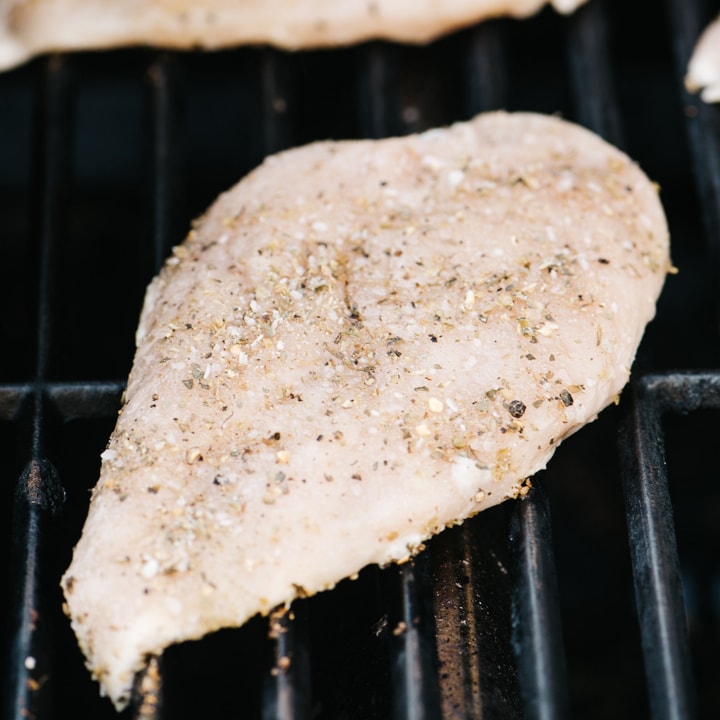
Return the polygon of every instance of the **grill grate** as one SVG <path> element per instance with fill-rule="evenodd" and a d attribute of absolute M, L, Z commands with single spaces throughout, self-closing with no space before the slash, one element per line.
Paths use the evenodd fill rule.
<path fill-rule="evenodd" d="M 703 374 L 695 376 L 685 374 L 647 375 L 634 384 L 624 431 L 624 483 L 631 551 L 633 560 L 635 588 L 653 716 L 659 718 L 695 717 L 695 699 L 692 685 L 690 656 L 671 505 L 665 469 L 661 414 L 667 411 L 688 412 L 703 407 L 718 407 L 717 387 L 720 379 L 716 374 Z"/>
<path fill-rule="evenodd" d="M 58 580 L 81 528 L 100 453 L 118 410 L 130 354 L 143 288 L 194 216 L 267 153 L 317 138 L 403 134 L 499 107 L 564 113 L 628 150 L 663 186 L 681 277 L 669 285 L 638 359 L 639 375 L 620 407 L 620 455 L 614 459 L 617 413 L 612 411 L 567 443 L 525 501 L 493 509 L 435 539 L 416 561 L 401 568 L 365 569 L 358 580 L 294 605 L 291 611 L 170 650 L 140 678 L 137 702 L 123 717 L 155 719 L 234 714 L 263 720 L 493 718 L 714 717 L 720 705 L 700 668 L 716 655 L 720 637 L 720 607 L 699 614 L 682 599 L 695 549 L 675 540 L 673 505 L 698 507 L 666 467 L 665 457 L 682 456 L 682 433 L 663 433 L 670 416 L 675 423 L 720 406 L 720 374 L 706 368 L 717 365 L 717 239 L 720 235 L 720 166 L 718 112 L 684 93 L 680 81 L 692 44 L 712 11 L 702 1 L 668 0 L 665 16 L 648 0 L 631 10 L 612 0 L 593 0 L 569 19 L 547 11 L 528 21 L 491 21 L 420 49 L 378 42 L 344 50 L 290 54 L 267 49 L 243 49 L 202 56 L 140 50 L 43 58 L 0 78 L 0 151 L 9 159 L 0 170 L 0 225 L 9 258 L 0 283 L 0 300 L 13 310 L 0 328 L 13 349 L 0 365 L 0 434 L 4 519 L 0 570 L 11 577 L 12 592 L 0 601 L 6 623 L 3 709 L 7 718 L 115 717 L 90 681 L 62 612 Z M 720 587 L 716 546 L 705 566 Z M 716 489 L 702 487 L 703 498 L 720 506 Z M 629 546 L 623 525 L 620 477 L 625 500 Z M 60 479 L 69 498 L 61 513 Z M 636 36 L 651 39 L 639 50 Z"/>

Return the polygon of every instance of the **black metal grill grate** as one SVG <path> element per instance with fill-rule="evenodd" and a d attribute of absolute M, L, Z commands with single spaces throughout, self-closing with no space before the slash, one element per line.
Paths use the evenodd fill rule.
<path fill-rule="evenodd" d="M 637 379 L 620 406 L 620 458 L 614 456 L 619 413 L 612 410 L 564 446 L 527 501 L 496 508 L 435 539 L 413 565 L 365 570 L 359 580 L 295 605 L 292 612 L 172 649 L 142 679 L 142 692 L 125 718 L 243 717 L 269 720 L 491 718 L 715 718 L 720 708 L 714 681 L 720 644 L 720 503 L 712 445 L 720 404 L 718 363 L 717 242 L 720 235 L 720 166 L 718 112 L 684 93 L 680 80 L 694 40 L 714 9 L 701 2 L 634 3 L 592 0 L 570 19 L 546 11 L 529 21 L 492 21 L 420 49 L 375 42 L 356 48 L 291 55 L 267 49 L 243 49 L 202 56 L 138 50 L 43 58 L 0 77 L 0 300 L 5 310 L 0 319 L 0 471 L 2 475 L 0 572 L 12 580 L 0 603 L 5 620 L 3 710 L 8 718 L 111 718 L 115 714 L 90 681 L 63 615 L 58 580 L 80 531 L 102 450 L 113 423 L 132 355 L 133 333 L 145 285 L 193 216 L 268 153 L 313 139 L 403 134 L 499 107 L 564 113 L 626 149 L 661 183 L 681 275 L 669 283 L 639 356 Z M 679 558 L 672 509 L 677 515 Z"/>

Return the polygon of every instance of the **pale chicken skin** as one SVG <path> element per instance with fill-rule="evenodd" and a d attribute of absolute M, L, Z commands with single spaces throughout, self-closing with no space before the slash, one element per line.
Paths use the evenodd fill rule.
<path fill-rule="evenodd" d="M 332 586 L 368 565 L 407 560 L 433 534 L 503 500 L 525 494 L 525 480 L 545 465 L 561 441 L 618 397 L 670 266 L 667 226 L 656 188 L 626 156 L 586 130 L 556 118 L 527 114 L 491 113 L 451 127 L 401 139 L 319 143 L 273 156 L 214 203 L 149 287 L 137 335 L 137 350 L 122 411 L 106 451 L 84 531 L 63 582 L 69 616 L 92 672 L 118 709 L 126 705 L 134 675 L 147 657 L 173 643 L 195 638 Z"/>
<path fill-rule="evenodd" d="M 287 49 L 341 46 L 375 38 L 417 43 L 427 42 L 443 34 L 491 17 L 503 16 L 528 17 L 550 3 L 560 12 L 568 13 L 587 0 L 373 0 L 157 0 L 0 0 L 0 69 L 12 67 L 40 53 L 68 50 L 81 50 L 135 45 L 149 45 L 186 49 L 197 48 L 214 49 L 245 44 L 268 44 Z"/>

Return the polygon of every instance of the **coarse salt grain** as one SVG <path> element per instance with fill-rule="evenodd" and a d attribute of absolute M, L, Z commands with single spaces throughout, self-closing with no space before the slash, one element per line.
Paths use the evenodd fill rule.
<path fill-rule="evenodd" d="M 424 155 L 421 160 L 421 165 L 428 168 L 436 171 L 443 167 L 444 163 L 441 159 L 435 156 L 429 155 Z M 428 137 L 430 133 L 426 133 L 425 136 Z"/>
<path fill-rule="evenodd" d="M 433 397 L 428 400 L 428 404 L 429 408 L 432 412 L 438 413 L 442 412 L 444 406 L 442 401 L 438 399 Z"/>
<path fill-rule="evenodd" d="M 153 558 L 149 558 L 143 565 L 141 570 L 141 574 L 145 579 L 150 579 L 156 576 L 159 570 L 160 565 L 158 561 Z"/>
<path fill-rule="evenodd" d="M 447 179 L 449 183 L 452 187 L 457 187 L 461 183 L 464 178 L 464 172 L 459 169 L 455 169 L 448 173 Z"/>

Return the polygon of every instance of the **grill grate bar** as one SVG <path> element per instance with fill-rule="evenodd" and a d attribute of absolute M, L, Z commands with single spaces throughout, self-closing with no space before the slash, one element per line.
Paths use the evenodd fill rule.
<path fill-rule="evenodd" d="M 177 239 L 175 235 L 173 219 L 177 216 L 176 208 L 178 191 L 177 185 L 180 174 L 176 170 L 179 143 L 177 122 L 176 82 L 175 57 L 167 53 L 162 53 L 157 55 L 150 65 L 147 74 L 152 93 L 152 127 L 153 155 L 152 178 L 153 206 L 152 210 L 153 222 L 153 272 L 159 270 L 168 254 L 171 246 Z"/>
<path fill-rule="evenodd" d="M 392 46 L 381 42 L 369 42 L 360 54 L 359 83 L 360 125 L 364 137 L 376 139 L 386 137 L 394 133 L 399 115 L 395 105 L 399 96 L 394 91 L 396 69 L 391 56 Z"/>
<path fill-rule="evenodd" d="M 566 672 L 561 640 L 562 636 L 556 573 L 552 545 L 550 515 L 548 499 L 537 476 L 533 481 L 534 486 L 525 500 L 514 504 L 511 511 L 510 539 L 513 555 L 513 638 L 518 658 L 518 669 L 526 716 L 546 720 L 562 719 L 568 716 L 568 706 Z"/>
<path fill-rule="evenodd" d="M 481 717 L 483 712 L 481 674 L 478 666 L 482 658 L 478 646 L 476 608 L 477 603 L 473 593 L 474 584 L 472 576 L 474 571 L 473 557 L 469 554 L 467 529 L 463 528 L 460 546 L 455 548 L 446 534 L 434 542 L 432 551 L 434 566 L 434 594 L 437 646 L 439 671 L 446 679 L 440 686 L 443 717 Z M 463 567 L 462 557 L 468 558 L 466 577 L 457 571 Z M 456 652 L 461 645 L 468 649 L 466 653 Z"/>
<path fill-rule="evenodd" d="M 466 108 L 469 115 L 473 116 L 481 112 L 493 110 L 503 107 L 507 94 L 506 62 L 500 24 L 495 21 L 487 21 L 473 28 L 470 32 L 466 56 Z"/>
<path fill-rule="evenodd" d="M 405 565 L 394 575 L 381 581 L 387 588 L 389 605 L 399 605 L 399 620 L 396 627 L 400 629 L 390 646 L 393 695 L 393 717 L 397 720 L 428 720 L 439 717 L 440 708 L 436 674 L 434 670 L 436 653 L 432 627 L 426 609 L 421 606 L 418 587 L 422 573 L 417 567 L 427 561 L 424 557 Z M 380 138 L 401 132 L 402 125 L 399 94 L 396 85 L 398 67 L 393 53 L 396 49 L 389 43 L 371 42 L 364 47 L 361 57 L 359 96 L 360 108 L 360 125 L 365 137 Z"/>
<path fill-rule="evenodd" d="M 292 84 L 287 77 L 291 69 L 287 66 L 285 55 L 274 49 L 266 48 L 263 52 L 261 63 L 262 91 L 261 108 L 263 123 L 265 153 L 269 155 L 280 151 L 292 145 L 292 136 L 290 119 L 293 108 L 291 93 Z"/>
<path fill-rule="evenodd" d="M 79 419 L 95 419 L 114 415 L 121 403 L 122 394 L 125 388 L 125 381 L 98 381 L 96 382 L 57 382 L 45 383 L 45 393 L 47 397 L 59 411 L 63 420 L 68 421 Z"/>
<path fill-rule="evenodd" d="M 269 637 L 271 641 L 272 668 L 264 676 L 264 685 L 262 714 L 263 720 L 301 720 L 311 717 L 311 692 L 309 650 L 306 628 L 305 608 L 301 606 L 292 610 L 282 608 L 272 613 L 269 619 Z"/>
<path fill-rule="evenodd" d="M 164 688 L 164 678 L 163 657 L 149 656 L 143 669 L 136 674 L 129 706 L 129 713 L 133 720 L 161 720 L 164 716 L 163 712 Z"/>
<path fill-rule="evenodd" d="M 152 217 L 151 270 L 153 274 L 160 269 L 174 240 L 172 231 L 176 194 L 175 158 L 177 154 L 178 142 L 176 120 L 178 114 L 174 105 L 174 83 L 173 58 L 168 52 L 155 54 L 147 70 L 147 79 L 151 88 L 152 180 Z M 160 720 L 163 716 L 163 685 L 164 677 L 162 657 L 148 657 L 146 667 L 136 676 L 130 706 L 130 713 L 135 720 Z"/>
<path fill-rule="evenodd" d="M 112 382 L 44 382 L 42 389 L 45 402 L 51 402 L 59 412 L 63 420 L 68 421 L 78 419 L 95 419 L 112 415 L 118 408 L 125 383 L 120 381 Z M 35 398 L 36 383 L 20 383 L 16 384 L 0 384 L 0 421 L 18 421 L 23 409 L 29 398 Z"/>
<path fill-rule="evenodd" d="M 541 718 L 563 718 L 567 713 L 566 673 L 562 645 L 558 640 L 562 636 L 557 597 L 557 583 L 550 531 L 549 507 L 542 488 L 536 486 L 522 502 L 514 503 L 508 510 L 510 517 L 510 532 L 509 541 L 512 551 L 510 572 L 512 577 L 512 636 L 525 716 Z M 509 82 L 506 72 L 501 24 L 497 23 L 484 23 L 473 29 L 467 56 L 468 80 L 466 86 L 468 94 L 467 107 L 473 113 L 495 109 L 505 104 Z M 481 686 L 488 678 L 481 678 Z M 483 707 L 489 702 L 484 697 Z M 504 710 L 512 716 L 510 708 Z"/>
<path fill-rule="evenodd" d="M 427 570 L 428 558 L 426 553 L 400 568 L 396 578 L 397 582 L 392 591 L 400 600 L 400 621 L 394 630 L 390 646 L 394 695 L 394 719 L 399 720 L 430 720 L 440 717 L 439 694 L 435 661 L 436 653 L 431 613 L 427 612 L 421 598 L 427 598 L 428 574 Z"/>
<path fill-rule="evenodd" d="M 720 380 L 716 375 L 702 374 L 646 375 L 634 383 L 628 399 L 621 429 L 620 445 L 627 519 L 636 598 L 652 717 L 657 720 L 678 720 L 695 716 L 696 698 L 691 670 L 689 643 L 681 585 L 678 556 L 665 460 L 664 438 L 661 423 L 663 413 L 670 411 L 685 413 L 703 407 L 720 407 Z"/>
<path fill-rule="evenodd" d="M 569 74 L 576 105 L 575 110 L 578 122 L 619 147 L 623 147 L 624 142 L 620 119 L 619 106 L 612 74 L 608 43 L 608 27 L 605 3 L 601 0 L 597 0 L 583 6 L 568 19 L 568 48 Z"/>
<path fill-rule="evenodd" d="M 11 643 L 13 649 L 9 677 L 9 717 L 46 717 L 51 701 L 52 687 L 45 679 L 52 677 L 49 633 L 51 629 L 45 607 L 48 594 L 48 574 L 45 569 L 45 557 L 47 553 L 46 529 L 48 516 L 58 511 L 63 501 L 64 493 L 53 467 L 47 460 L 33 459 L 23 472 L 16 489 L 13 517 L 13 541 L 11 549 L 11 571 L 10 586 L 12 594 L 10 625 L 13 629 Z"/>
<path fill-rule="evenodd" d="M 37 339 L 35 379 L 36 393 L 33 419 L 32 456 L 38 458 L 42 453 L 42 386 L 46 378 L 52 330 L 51 304 L 53 285 L 53 268 L 59 232 L 64 225 L 63 212 L 69 165 L 70 105 L 68 100 L 69 78 L 65 60 L 60 56 L 53 56 L 46 63 L 40 110 L 39 134 L 37 139 L 38 155 L 36 160 L 37 186 L 32 196 L 37 199 L 39 207 L 34 208 L 33 217 L 38 219 L 34 233 L 37 245 L 39 275 L 38 280 Z"/>
<path fill-rule="evenodd" d="M 307 637 L 296 621 L 296 612 L 302 613 L 302 609 L 291 612 L 281 608 L 269 617 L 268 637 L 271 645 L 271 664 L 264 676 L 262 715 L 265 720 L 302 720 L 310 717 L 311 704 L 310 657 Z M 261 59 L 261 108 L 265 153 L 270 154 L 280 151 L 290 144 L 291 132 L 288 111 L 289 89 L 282 54 L 271 48 L 263 48 Z"/>
<path fill-rule="evenodd" d="M 130 711 L 134 720 L 159 720 L 163 715 L 163 685 L 162 658 L 153 656 L 148 659 L 145 669 L 137 675 Z"/>
<path fill-rule="evenodd" d="M 35 385 L 28 383 L 16 384 L 0 385 L 0 421 L 11 422 L 17 422 L 20 418 L 25 406 L 30 398 L 34 398 Z"/>
<path fill-rule="evenodd" d="M 69 157 L 68 153 L 70 124 L 68 96 L 69 76 L 63 59 L 55 55 L 45 63 L 38 124 L 35 197 L 40 207 L 34 207 L 33 217 L 39 220 L 34 230 L 37 258 L 37 309 L 36 364 L 32 394 L 30 460 L 17 484 L 13 515 L 13 529 L 10 565 L 14 592 L 10 603 L 12 656 L 9 674 L 9 702 L 13 717 L 44 716 L 51 699 L 50 683 L 43 680 L 52 674 L 49 666 L 50 626 L 46 621 L 44 604 L 48 596 L 48 581 L 53 577 L 43 570 L 46 561 L 45 542 L 47 518 L 62 505 L 64 494 L 53 466 L 44 457 L 44 385 L 47 373 L 52 329 L 52 305 L 53 268 L 59 230 L 63 226 L 62 215 Z"/>
<path fill-rule="evenodd" d="M 506 508 L 498 507 L 465 522 L 461 528 L 444 533 L 434 539 L 431 551 L 434 575 L 433 596 L 437 644 L 438 672 L 443 679 L 440 685 L 443 718 L 468 718 L 497 717 L 510 720 L 522 717 L 522 712 L 515 656 L 512 645 L 510 603 L 511 581 L 508 558 Z"/>

